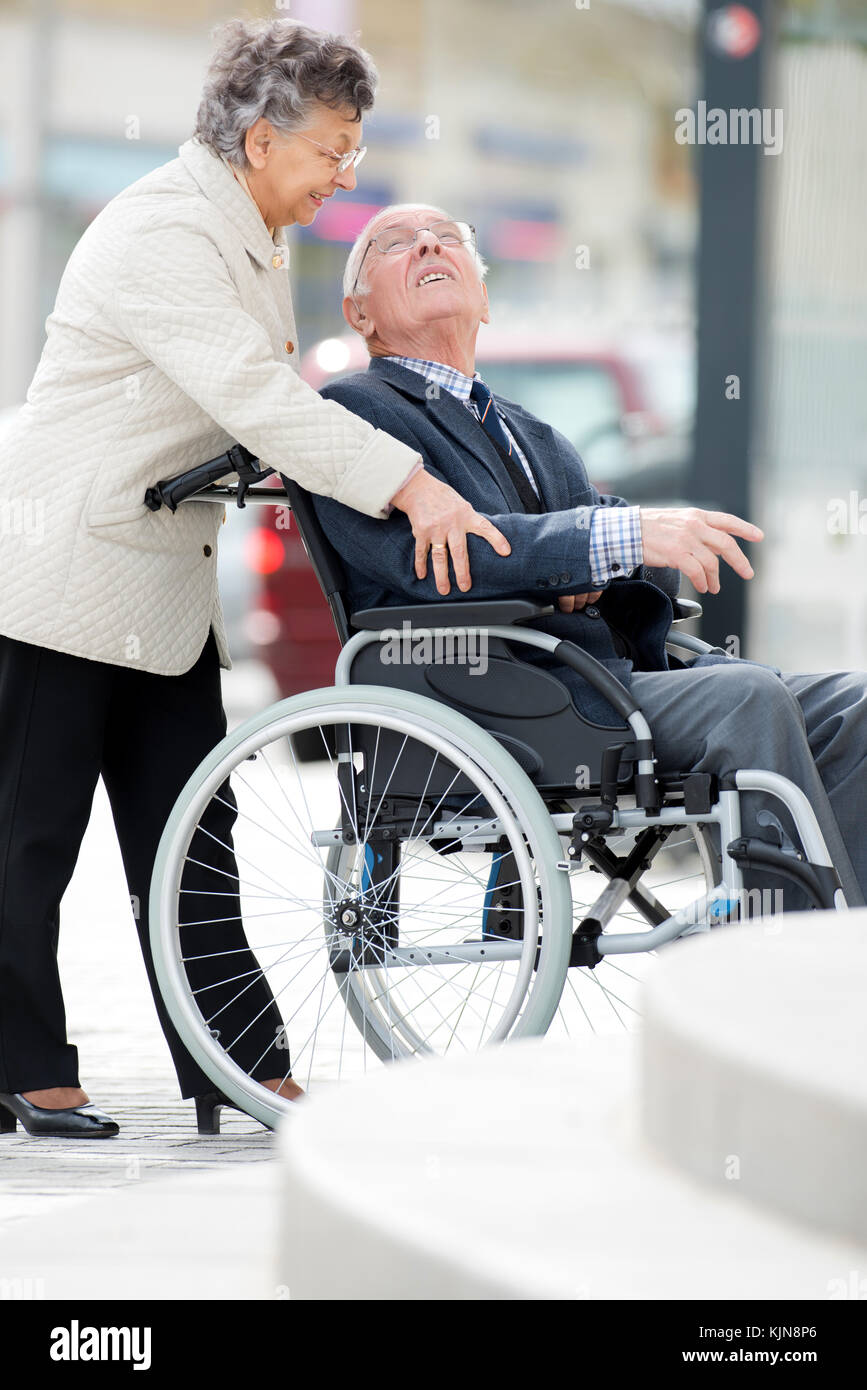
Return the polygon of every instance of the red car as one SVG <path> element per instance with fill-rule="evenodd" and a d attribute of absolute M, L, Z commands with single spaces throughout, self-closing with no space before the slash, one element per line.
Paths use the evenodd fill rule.
<path fill-rule="evenodd" d="M 633 502 L 670 501 L 677 495 L 677 479 L 685 467 L 688 441 L 689 389 L 688 352 L 668 352 L 667 363 L 682 362 L 680 394 L 655 389 L 652 404 L 645 363 L 630 360 L 623 352 L 582 343 L 575 334 L 509 333 L 482 327 L 477 352 L 478 369 L 495 392 L 517 402 L 564 433 L 575 445 L 599 490 L 626 496 Z M 262 507 L 245 539 L 247 562 L 261 580 L 258 600 L 244 626 L 251 643 L 274 673 L 282 696 L 333 683 L 334 664 L 339 650 L 330 615 L 289 514 Z M 316 390 L 339 377 L 365 369 L 369 358 L 359 337 L 352 335 L 320 341 L 302 360 L 301 374 Z"/>

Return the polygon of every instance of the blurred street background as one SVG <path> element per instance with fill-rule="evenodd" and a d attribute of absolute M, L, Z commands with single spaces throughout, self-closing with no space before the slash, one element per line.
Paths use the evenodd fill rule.
<path fill-rule="evenodd" d="M 26 396 L 65 263 L 87 224 L 116 192 L 170 158 L 191 132 L 214 27 L 232 14 L 281 14 L 327 29 L 358 34 L 380 69 L 379 99 L 363 135 L 369 150 L 356 189 L 326 206 L 308 229 L 292 229 L 292 285 L 306 377 L 316 384 L 367 361 L 347 335 L 340 310 L 340 276 L 352 238 L 375 209 L 390 201 L 431 201 L 474 223 L 488 270 L 493 323 L 480 336 L 480 364 L 490 384 L 568 433 L 600 488 L 642 503 L 688 501 L 740 511 L 765 529 L 766 541 L 751 553 L 758 577 L 746 586 L 727 570 L 721 597 L 705 599 L 705 635 L 736 652 L 792 669 L 867 665 L 867 607 L 862 601 L 867 507 L 867 258 L 863 252 L 867 181 L 867 3 L 863 0 L 756 0 L 750 8 L 707 0 L 305 0 L 238 5 L 215 0 L 0 0 L 0 425 Z M 296 534 L 279 528 L 270 508 L 232 513 L 221 539 L 222 587 L 235 659 L 258 665 L 263 690 L 283 693 L 330 682 L 336 643 Z M 678 113 L 710 96 L 720 107 L 752 105 L 783 113 L 778 151 L 678 143 Z"/>
<path fill-rule="evenodd" d="M 736 654 L 802 671 L 867 666 L 867 253 L 867 0 L 362 0 L 0 0 L 0 435 L 26 397 L 67 260 L 86 227 L 114 195 L 176 154 L 192 131 L 215 26 L 234 15 L 280 15 L 358 37 L 377 62 L 381 81 L 357 188 L 327 204 L 309 227 L 288 229 L 301 372 L 314 387 L 367 363 L 342 318 L 340 281 L 349 246 L 373 212 L 388 202 L 429 201 L 472 223 L 486 261 L 493 321 L 480 333 L 478 365 L 492 388 L 546 419 L 573 440 L 598 488 L 643 504 L 692 503 L 740 512 L 766 531 L 749 585 L 723 567 L 723 594 L 704 598 L 703 634 Z M 105 789 L 100 785 L 75 874 L 62 903 L 59 955 L 71 1036 L 80 1048 L 82 1085 L 125 1126 L 111 1153 L 81 1155 L 50 1145 L 36 1162 L 23 1131 L 6 1144 L 0 1227 L 33 1262 L 4 1264 L 0 1276 L 36 1273 L 49 1296 L 68 1287 L 102 1290 L 113 1267 L 123 1296 L 136 1276 L 128 1235 L 110 1210 L 89 1240 L 90 1274 L 73 1242 L 53 1238 L 52 1221 L 97 1193 L 205 1167 L 253 1162 L 264 1180 L 273 1141 L 253 1119 L 225 1111 L 224 1139 L 197 1140 L 191 1101 L 181 1104 L 142 968 Z M 338 643 L 296 531 L 276 508 L 231 509 L 220 538 L 221 588 L 235 667 L 223 681 L 230 729 L 280 696 L 331 683 Z M 681 116 L 702 106 L 759 109 L 772 119 L 778 146 L 680 142 Z M 273 1297 L 252 1281 L 240 1293 L 235 1260 L 206 1192 L 189 1245 L 201 1265 L 195 1296 L 224 1297 L 227 1278 L 236 1296 Z M 182 1297 L 186 1266 L 163 1270 L 164 1226 L 153 1226 L 149 1274 L 168 1297 Z M 172 1205 L 165 1214 L 187 1241 L 188 1224 Z M 256 1213 L 244 1206 L 247 1245 Z"/>

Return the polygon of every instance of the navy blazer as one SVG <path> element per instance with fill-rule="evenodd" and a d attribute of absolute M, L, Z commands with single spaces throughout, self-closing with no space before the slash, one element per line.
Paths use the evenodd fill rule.
<path fill-rule="evenodd" d="M 407 516 L 396 509 L 386 521 L 370 518 L 330 498 L 314 495 L 312 501 L 328 539 L 343 559 L 347 574 L 349 611 L 411 603 L 466 601 L 522 596 L 547 605 L 561 595 L 594 591 L 589 562 L 590 508 L 629 505 L 621 498 L 599 494 L 589 481 L 581 458 L 564 436 L 516 404 L 498 396 L 493 397 L 535 473 L 545 511 L 527 514 L 494 443 L 466 406 L 452 394 L 409 369 L 382 358 L 372 358 L 367 371 L 338 380 L 320 392 L 421 453 L 430 474 L 448 483 L 508 538 L 512 554 L 501 558 L 483 538 L 467 536 L 473 588 L 464 595 L 453 585 L 447 598 L 437 592 L 430 562 L 425 580 L 417 579 L 414 568 L 415 543 Z M 667 656 L 665 644 L 680 580 L 679 571 L 641 567 L 631 576 L 610 581 L 596 604 L 570 614 L 559 612 L 527 624 L 578 644 L 601 662 L 628 687 L 631 670 L 664 670 L 684 663 Z M 539 663 L 565 681 L 580 712 L 599 723 L 623 726 L 610 704 L 576 673 L 533 647 L 517 646 L 511 649 L 524 660 Z M 725 657 L 703 657 L 701 664 L 729 659 Z"/>

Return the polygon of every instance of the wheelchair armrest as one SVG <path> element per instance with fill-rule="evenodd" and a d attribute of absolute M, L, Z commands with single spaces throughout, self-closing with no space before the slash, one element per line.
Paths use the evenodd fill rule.
<path fill-rule="evenodd" d="M 540 605 L 526 599 L 510 599 L 471 602 L 435 603 L 377 608 L 358 611 L 350 616 L 352 628 L 364 630 L 384 630 L 407 623 L 413 628 L 430 629 L 440 627 L 483 627 L 501 625 L 511 625 L 534 618 L 550 614 L 553 610 L 550 605 Z"/>
<path fill-rule="evenodd" d="M 674 622 L 686 621 L 700 617 L 703 612 L 701 604 L 696 601 L 678 597 L 672 600 L 674 612 Z"/>
<path fill-rule="evenodd" d="M 715 647 L 703 640 L 686 633 L 673 633 L 674 624 L 702 616 L 703 610 L 701 604 L 693 600 L 678 598 L 673 600 L 674 617 L 666 639 L 666 643 L 695 654 L 704 654 L 709 653 L 727 655 L 719 647 Z"/>
<path fill-rule="evenodd" d="M 716 655 L 730 656 L 732 654 L 719 647 L 708 643 L 687 633 L 673 633 L 673 623 L 666 638 L 666 645 L 674 646 L 699 655 L 710 653 Z"/>

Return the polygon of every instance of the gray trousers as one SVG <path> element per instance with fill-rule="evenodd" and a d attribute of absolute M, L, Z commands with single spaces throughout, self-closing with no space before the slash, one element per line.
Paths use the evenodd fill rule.
<path fill-rule="evenodd" d="M 727 772 L 746 767 L 767 768 L 789 778 L 806 794 L 815 813 L 850 906 L 864 906 L 867 895 L 867 672 L 847 671 L 812 674 L 777 673 L 769 667 L 735 662 L 664 672 L 632 672 L 631 688 L 653 730 L 660 770 Z M 800 849 L 793 822 L 777 800 L 755 793 L 741 793 L 742 833 L 768 839 L 769 831 L 757 822 L 759 811 L 771 810 Z M 784 910 L 797 910 L 809 904 L 805 894 L 795 885 L 784 888 Z M 780 880 L 756 873 L 745 876 L 746 887 L 780 887 Z"/>

